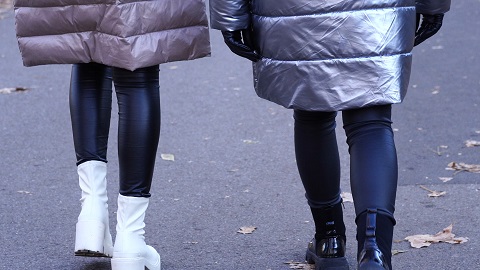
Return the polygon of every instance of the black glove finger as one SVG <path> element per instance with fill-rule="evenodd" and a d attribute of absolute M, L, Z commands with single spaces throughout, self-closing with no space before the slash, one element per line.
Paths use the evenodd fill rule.
<path fill-rule="evenodd" d="M 222 31 L 226 45 L 229 47 L 232 52 L 240 56 L 248 59 L 251 61 L 256 62 L 262 58 L 250 47 L 246 45 L 242 42 L 242 38 L 241 33 L 240 31 Z"/>
<path fill-rule="evenodd" d="M 240 56 L 248 59 L 254 62 L 258 61 L 260 58 L 252 49 L 245 45 L 245 44 L 234 41 L 230 39 L 226 39 L 225 42 L 232 52 Z"/>
<path fill-rule="evenodd" d="M 416 26 L 415 30 L 416 32 L 419 28 L 421 15 L 422 14 L 418 13 L 416 15 Z"/>
<path fill-rule="evenodd" d="M 261 59 L 262 57 L 256 53 L 254 49 L 253 38 L 253 34 L 251 30 L 249 29 L 245 29 L 247 30 L 242 30 L 242 35 L 243 43 L 248 47 L 254 52 L 254 56 L 252 56 L 256 58 L 256 60 L 249 59 L 255 62 Z"/>
<path fill-rule="evenodd" d="M 252 31 L 250 29 L 246 29 L 241 31 L 242 35 L 243 43 L 247 46 L 253 49 L 254 47 L 253 42 Z"/>
<path fill-rule="evenodd" d="M 422 26 L 416 34 L 415 39 L 414 46 L 416 46 L 420 44 L 437 33 L 440 29 L 441 25 L 435 25 L 437 24 L 433 25 L 428 25 L 424 27 Z"/>
<path fill-rule="evenodd" d="M 436 14 L 434 15 L 423 15 L 422 23 L 415 35 L 415 39 L 414 46 L 416 46 L 420 44 L 437 33 L 440 29 L 442 25 L 443 18 L 443 14 Z"/>
<path fill-rule="evenodd" d="M 240 42 L 241 42 L 241 32 L 239 31 L 221 31 L 222 34 L 224 38 L 224 40 L 236 40 Z"/>

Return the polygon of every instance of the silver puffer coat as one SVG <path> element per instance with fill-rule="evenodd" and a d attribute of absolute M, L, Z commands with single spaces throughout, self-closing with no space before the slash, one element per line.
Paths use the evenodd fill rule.
<path fill-rule="evenodd" d="M 151 0 L 147 1 L 135 0 L 14 0 L 17 37 L 24 65 L 29 66 L 48 64 L 61 64 L 94 62 L 132 70 L 167 62 L 192 59 L 210 55 L 209 31 L 205 5 L 205 0 Z"/>
<path fill-rule="evenodd" d="M 424 13 L 445 13 L 449 8 L 451 0 L 380 0 L 362 1 L 344 0 L 210 0 L 211 22 L 213 28 L 230 31 L 253 28 L 255 48 L 264 59 L 253 64 L 255 90 L 259 96 L 288 108 L 315 111 L 336 111 L 378 105 L 398 103 L 402 101 L 406 93 L 410 75 L 415 28 L 415 4 Z"/>

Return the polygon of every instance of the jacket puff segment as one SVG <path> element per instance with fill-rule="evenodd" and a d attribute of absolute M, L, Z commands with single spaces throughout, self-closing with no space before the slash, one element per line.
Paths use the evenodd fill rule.
<path fill-rule="evenodd" d="M 25 66 L 31 66 L 47 64 L 65 64 L 94 62 L 130 70 L 151 66 L 167 62 L 194 59 L 210 55 L 210 49 L 207 14 L 204 0 L 153 0 L 147 1 L 129 0 L 14 0 L 16 30 L 19 47 Z"/>
<path fill-rule="evenodd" d="M 334 111 L 402 102 L 406 93 L 411 70 L 413 41 L 415 33 L 415 0 L 385 0 L 363 1 L 339 0 L 320 1 L 298 0 L 252 0 L 250 4 L 248 0 L 210 0 L 211 23 L 213 28 L 231 31 L 251 27 L 253 31 L 255 49 L 264 58 L 253 64 L 255 90 L 259 96 L 288 108 L 315 111 Z"/>

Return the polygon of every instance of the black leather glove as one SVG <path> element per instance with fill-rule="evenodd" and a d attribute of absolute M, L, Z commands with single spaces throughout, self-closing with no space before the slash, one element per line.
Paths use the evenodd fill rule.
<path fill-rule="evenodd" d="M 254 51 L 253 46 L 251 34 L 251 30 L 239 30 L 235 31 L 221 31 L 225 42 L 232 52 L 240 56 L 248 59 L 255 62 L 261 59 L 261 56 Z"/>
<path fill-rule="evenodd" d="M 442 25 L 444 14 L 436 14 L 432 15 L 426 14 L 417 14 L 416 21 L 416 29 L 414 46 L 416 46 L 423 42 L 427 39 L 431 37 L 439 31 Z M 421 22 L 420 26 L 420 18 L 422 17 Z"/>

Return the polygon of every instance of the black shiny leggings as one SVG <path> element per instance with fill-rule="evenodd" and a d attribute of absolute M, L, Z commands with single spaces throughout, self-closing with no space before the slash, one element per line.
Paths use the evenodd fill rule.
<path fill-rule="evenodd" d="M 350 176 L 351 188 L 355 206 L 355 210 L 357 217 L 369 208 L 377 208 L 379 212 L 392 218 L 395 208 L 398 172 L 397 158 L 393 132 L 391 128 L 391 105 L 387 105 L 351 110 L 342 111 L 343 122 L 350 154 Z M 306 191 L 306 195 L 309 205 L 313 208 L 321 208 L 335 205 L 341 201 L 340 192 L 340 163 L 335 132 L 336 122 L 335 123 L 336 112 L 313 112 L 294 110 L 295 124 L 295 147 L 297 164 L 302 181 Z"/>
<path fill-rule="evenodd" d="M 160 127 L 159 66 L 154 66 L 131 71 L 93 63 L 86 64 L 74 64 L 72 70 L 70 96 L 70 109 L 74 143 L 77 159 L 77 165 L 90 160 L 96 160 L 107 162 L 107 147 L 109 134 L 112 100 L 112 80 L 114 84 L 117 98 L 119 115 L 118 131 L 119 179 L 120 184 L 119 193 L 125 196 L 142 197 L 149 197 L 159 139 Z"/>

